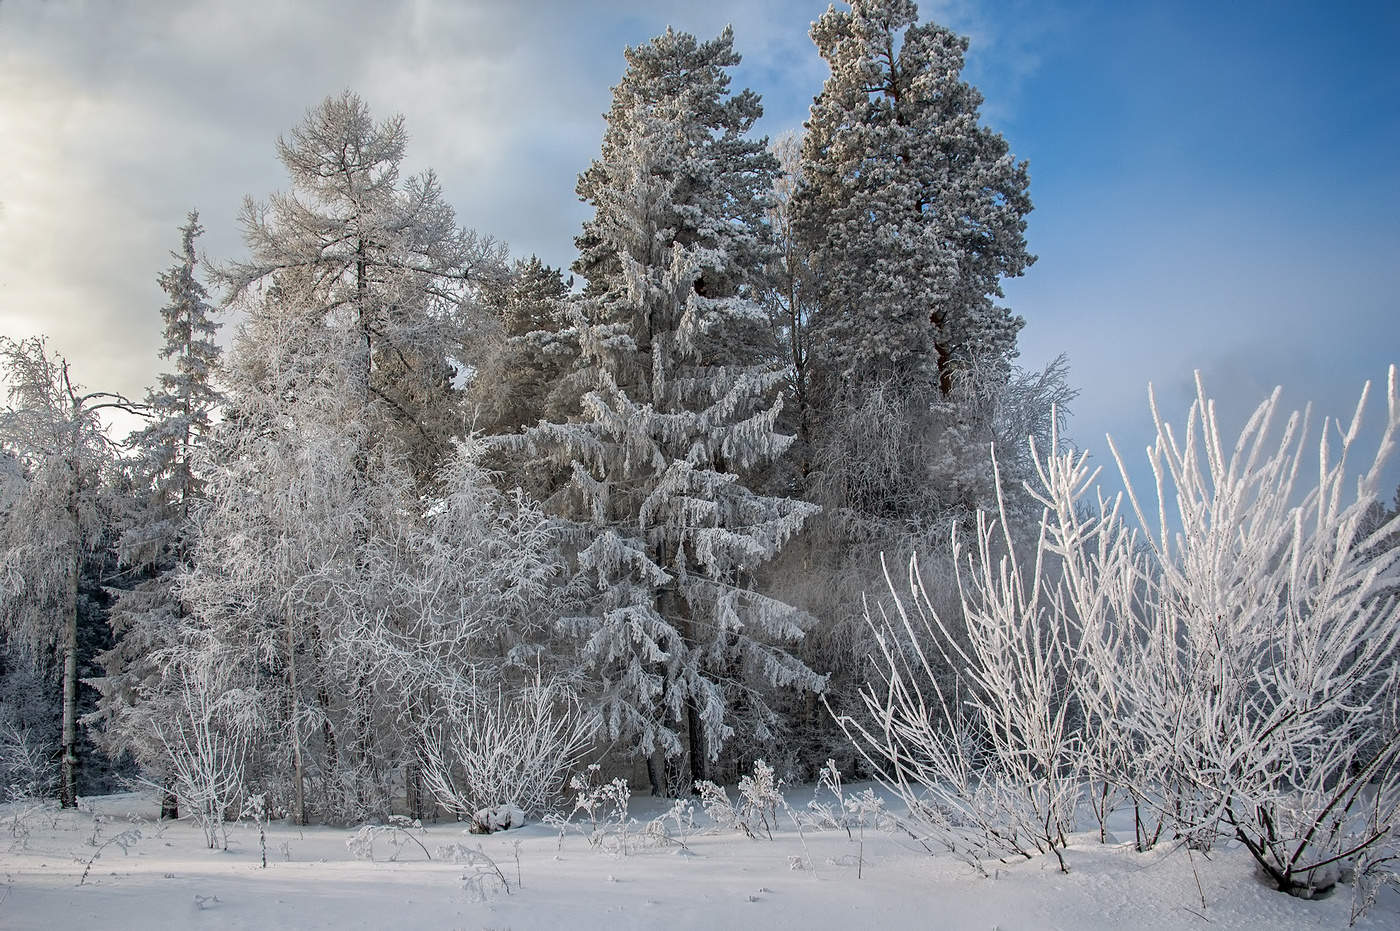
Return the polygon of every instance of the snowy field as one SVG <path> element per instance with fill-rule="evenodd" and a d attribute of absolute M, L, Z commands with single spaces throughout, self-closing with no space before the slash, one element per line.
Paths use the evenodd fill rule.
<path fill-rule="evenodd" d="M 0 835 L 0 927 L 8 929 L 77 928 L 418 928 L 509 929 L 638 928 L 866 928 L 1075 929 L 1231 928 L 1280 930 L 1347 927 L 1352 903 L 1350 886 L 1319 902 L 1290 898 L 1259 883 L 1247 852 L 1227 845 L 1205 856 L 1170 843 L 1146 855 L 1084 835 L 1065 852 L 1069 874 L 1060 873 L 1053 857 L 996 866 L 988 878 L 950 857 L 931 857 L 884 833 L 867 828 L 863 842 L 839 830 L 797 832 L 785 814 L 772 840 L 704 828 L 677 845 L 656 846 L 634 833 L 625 855 L 590 846 L 587 837 L 538 823 L 488 836 L 464 835 L 458 824 L 430 824 L 411 841 L 386 835 L 375 838 L 373 861 L 352 853 L 354 829 L 269 825 L 263 869 L 257 824 L 230 824 L 228 851 L 208 849 L 193 822 L 158 823 L 153 798 L 128 794 L 81 800 L 78 812 L 7 806 Z M 1356 928 L 1400 928 L 1400 897 L 1387 891 Z M 492 857 L 510 887 L 506 892 L 491 867 L 445 861 L 438 849 L 455 843 Z M 666 811 L 661 800 L 637 798 L 630 807 L 639 824 Z M 797 787 L 787 797 L 793 808 L 803 809 L 812 791 Z M 96 847 L 132 829 L 141 832 L 124 853 L 118 842 Z"/>

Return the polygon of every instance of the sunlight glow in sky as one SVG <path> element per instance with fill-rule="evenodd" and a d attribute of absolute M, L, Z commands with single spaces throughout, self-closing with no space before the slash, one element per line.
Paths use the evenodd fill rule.
<path fill-rule="evenodd" d="M 1361 384 L 1400 356 L 1400 68 L 1400 10 L 1394 3 L 1194 2 L 1163 4 L 951 0 L 920 5 L 922 14 L 972 36 L 967 75 L 985 94 L 984 117 L 1030 165 L 1034 210 L 1028 238 L 1040 261 L 1007 288 L 1009 305 L 1026 318 L 1022 361 L 1037 366 L 1064 351 L 1081 392 L 1070 433 L 1101 453 L 1107 431 L 1127 450 L 1147 442 L 1146 385 L 1151 379 L 1167 412 L 1184 412 L 1196 367 L 1213 392 L 1238 396 L 1228 422 L 1282 382 L 1290 407 L 1314 399 L 1322 413 L 1347 414 Z M 732 21 L 744 61 L 734 81 L 764 95 L 766 134 L 799 127 L 826 71 L 805 33 L 823 2 L 483 2 L 285 2 L 1 0 L 0 13 L 0 333 L 16 337 L 46 332 L 86 385 L 141 396 L 158 366 L 160 291 L 156 283 L 187 210 L 198 207 L 207 232 L 200 245 L 216 261 L 242 254 L 235 217 L 244 194 L 260 199 L 286 186 L 272 144 L 325 96 L 349 86 L 381 116 L 403 112 L 410 135 L 408 170 L 434 167 L 463 223 L 565 267 L 585 209 L 573 193 L 575 177 L 597 153 L 611 86 L 623 70 L 622 50 L 672 26 L 708 38 Z"/>

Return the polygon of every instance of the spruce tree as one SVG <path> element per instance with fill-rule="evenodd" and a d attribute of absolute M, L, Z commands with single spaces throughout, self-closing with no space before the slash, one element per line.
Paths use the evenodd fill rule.
<path fill-rule="evenodd" d="M 607 734 L 648 759 L 654 792 L 667 789 L 663 762 L 688 754 L 686 781 L 700 778 L 738 727 L 762 741 L 775 721 L 768 698 L 778 687 L 819 688 L 821 679 L 787 651 L 803 634 L 805 615 L 754 590 L 755 575 L 813 511 L 809 504 L 755 493 L 755 473 L 784 452 L 793 438 L 775 432 L 781 369 L 763 361 L 760 346 L 767 322 L 752 280 L 773 249 L 761 222 L 776 165 L 763 141 L 748 135 L 762 108 L 751 90 L 730 95 L 728 70 L 739 62 L 729 29 L 711 42 L 671 31 L 625 53 L 629 68 L 614 90 L 601 155 L 579 178 L 578 194 L 595 209 L 577 241 L 581 254 L 573 269 L 588 280 L 574 317 L 580 340 L 580 373 L 592 383 L 577 418 L 527 429 L 515 445 L 572 470 L 567 495 L 579 570 L 594 588 L 593 612 L 567 622 L 601 691 L 599 708 Z"/>
<path fill-rule="evenodd" d="M 212 416 L 223 400 L 214 380 L 221 353 L 215 339 L 219 326 L 213 319 L 208 292 L 196 276 L 195 240 L 203 231 L 193 210 L 181 230 L 181 250 L 170 253 L 177 262 L 157 279 L 169 300 L 161 309 L 164 343 L 159 355 L 173 365 L 147 394 L 146 409 L 151 421 L 127 439 L 134 496 L 127 509 L 118 548 L 123 565 L 138 578 L 134 586 L 118 591 L 109 622 L 118 641 L 100 659 L 107 675 L 94 683 L 102 694 L 98 712 L 105 721 L 104 740 L 111 751 L 130 750 L 144 766 L 159 765 L 160 754 L 145 723 L 156 709 L 139 709 L 140 702 L 159 693 L 162 673 L 154 658 L 175 639 L 184 612 L 174 587 L 177 574 L 191 556 L 192 513 L 200 498 L 202 479 L 195 463 L 211 429 Z M 169 794 L 163 801 L 162 816 L 177 817 L 177 801 Z"/>

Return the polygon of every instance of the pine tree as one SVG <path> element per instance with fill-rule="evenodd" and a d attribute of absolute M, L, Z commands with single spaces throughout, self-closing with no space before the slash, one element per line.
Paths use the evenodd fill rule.
<path fill-rule="evenodd" d="M 976 438 L 987 431 L 965 399 L 999 392 L 1010 379 L 1021 320 L 996 303 L 1003 278 L 1021 275 L 1033 261 L 1024 239 L 1029 204 L 1027 165 L 1012 158 L 1006 140 L 980 123 L 981 93 L 960 78 L 968 42 L 934 23 L 918 24 L 916 5 L 908 0 L 855 0 L 846 11 L 831 8 L 813 25 L 812 38 L 832 71 L 811 110 L 802 151 L 801 181 L 793 201 L 798 237 L 810 252 L 815 277 L 809 386 L 815 407 L 811 494 L 850 524 L 873 523 L 852 533 L 885 535 L 879 526 L 932 521 L 990 503 L 972 492 L 990 486 L 990 477 L 957 474 L 967 462 L 986 463 Z"/>
<path fill-rule="evenodd" d="M 919 24 L 912 0 L 853 0 L 848 11 L 830 9 L 813 24 L 812 37 L 832 72 L 812 107 L 804 142 L 802 186 L 798 194 L 801 231 L 812 248 L 819 275 L 820 305 L 814 325 L 825 375 L 839 384 L 917 377 L 951 395 L 958 367 L 976 358 L 1011 362 L 1022 321 L 992 300 L 1001 296 L 1000 279 L 1020 275 L 1034 259 L 1027 251 L 1024 235 L 1029 210 L 1027 164 L 1015 162 L 1003 137 L 980 124 L 981 93 L 960 78 L 968 41 L 936 23 Z"/>
<path fill-rule="evenodd" d="M 1026 383 L 1043 384 L 1045 398 L 1063 383 L 1012 372 L 1021 320 L 996 303 L 1002 278 L 1021 274 L 1034 259 L 1026 251 L 1027 167 L 1010 156 L 1006 140 L 980 123 L 981 95 L 961 78 L 967 42 L 941 26 L 918 23 L 916 5 L 908 0 L 853 0 L 846 9 L 831 8 L 814 23 L 811 36 L 831 71 L 805 125 L 796 189 L 787 207 L 795 246 L 788 270 L 808 273 L 795 293 L 807 315 L 806 357 L 796 356 L 810 440 L 802 474 L 805 498 L 823 504 L 824 512 L 792 550 L 781 571 L 782 589 L 825 621 L 804 648 L 803 659 L 832 676 L 826 699 L 844 714 L 867 679 L 873 647 L 860 594 L 882 587 L 881 554 L 919 552 L 928 566 L 947 564 L 948 525 L 997 500 L 987 451 L 1010 407 L 1022 403 Z M 799 706 L 803 734 L 819 733 L 831 718 Z M 1003 473 L 1002 489 L 1015 488 L 1021 477 Z"/>
<path fill-rule="evenodd" d="M 649 759 L 654 791 L 666 790 L 661 761 L 688 753 L 690 779 L 704 778 L 706 763 L 716 759 L 743 714 L 748 736 L 762 740 L 774 722 L 767 696 L 778 687 L 819 688 L 821 680 L 786 649 L 803 635 L 805 615 L 754 590 L 754 576 L 813 511 L 810 505 L 753 491 L 753 474 L 785 451 L 793 439 L 774 430 L 781 404 L 773 397 L 784 373 L 762 362 L 759 347 L 767 322 L 750 280 L 772 251 L 761 222 L 775 166 L 762 141 L 747 137 L 762 108 L 751 90 L 730 96 L 727 69 L 738 63 L 729 29 L 708 43 L 671 31 L 625 53 L 629 67 L 614 91 L 601 156 L 579 177 L 578 192 L 595 210 L 577 241 L 581 254 L 573 269 L 589 282 L 575 317 L 580 339 L 580 371 L 592 382 L 576 419 L 529 428 L 515 445 L 573 470 L 569 488 L 578 570 L 596 588 L 593 613 L 567 621 L 602 689 L 600 709 L 606 732 Z"/>
<path fill-rule="evenodd" d="M 110 621 L 117 645 L 100 658 L 107 676 L 93 682 L 102 694 L 98 712 L 105 721 L 104 741 L 112 750 L 130 749 L 144 766 L 156 763 L 161 755 L 145 725 L 150 716 L 136 707 L 142 696 L 157 693 L 162 672 L 153 658 L 174 639 L 183 611 L 173 586 L 178 572 L 191 556 L 192 513 L 200 497 L 202 480 L 196 469 L 197 457 L 211 430 L 211 417 L 223 399 L 213 382 L 221 351 L 214 340 L 219 326 L 212 318 L 208 292 L 196 276 L 195 240 L 203 231 L 196 212 L 191 212 L 181 230 L 181 251 L 172 253 L 176 263 L 158 278 L 170 301 L 161 309 L 164 343 L 159 355 L 173 363 L 173 370 L 160 374 L 158 387 L 149 390 L 145 405 L 152 422 L 129 437 L 126 444 L 134 451 L 131 468 L 135 493 L 118 547 L 123 562 L 140 580 L 132 587 L 118 592 Z M 177 817 L 175 797 L 166 796 L 161 810 L 164 817 Z"/>

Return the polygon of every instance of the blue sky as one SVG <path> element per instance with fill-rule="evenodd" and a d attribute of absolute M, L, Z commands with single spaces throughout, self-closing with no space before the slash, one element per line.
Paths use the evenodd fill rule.
<path fill-rule="evenodd" d="M 1071 435 L 1096 451 L 1109 431 L 1129 450 L 1147 442 L 1146 384 L 1153 380 L 1168 416 L 1182 417 L 1195 368 L 1224 403 L 1229 424 L 1280 382 L 1291 406 L 1315 399 L 1320 413 L 1348 413 L 1361 384 L 1400 357 L 1400 80 L 1400 6 L 1382 3 L 921 3 L 921 12 L 972 37 L 967 75 L 985 94 L 984 117 L 1030 165 L 1034 203 L 1028 238 L 1040 261 L 1007 289 L 1009 304 L 1028 320 L 1021 344 L 1028 366 L 1067 353 L 1080 394 Z M 598 150 L 610 88 L 623 69 L 622 50 L 672 26 L 708 37 L 732 21 L 744 60 L 734 80 L 764 95 L 767 134 L 799 127 L 826 71 L 805 33 L 825 5 L 819 2 L 427 2 L 79 2 L 7 0 L 0 4 L 0 192 L 0 333 L 48 332 L 88 385 L 140 394 L 157 365 L 159 291 L 155 284 L 185 211 L 198 206 L 208 231 L 202 246 L 216 260 L 240 254 L 235 218 L 243 194 L 261 199 L 285 186 L 272 143 L 325 95 L 353 87 L 381 114 L 403 112 L 410 133 L 409 168 L 435 167 L 462 222 L 557 264 L 567 264 L 584 210 L 573 194 L 574 179 Z"/>

